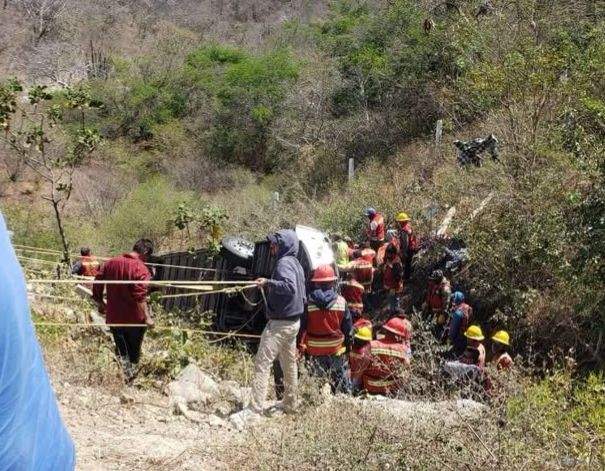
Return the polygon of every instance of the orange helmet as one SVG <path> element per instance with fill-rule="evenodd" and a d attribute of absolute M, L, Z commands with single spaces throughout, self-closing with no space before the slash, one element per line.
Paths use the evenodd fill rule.
<path fill-rule="evenodd" d="M 403 319 L 399 317 L 393 317 L 386 322 L 383 326 L 383 329 L 387 331 L 404 339 L 410 339 L 412 334 L 412 328 L 411 324 L 407 319 Z"/>
<path fill-rule="evenodd" d="M 311 280 L 312 282 L 319 283 L 334 282 L 337 278 L 334 270 L 331 265 L 322 265 L 314 270 L 312 279 Z"/>

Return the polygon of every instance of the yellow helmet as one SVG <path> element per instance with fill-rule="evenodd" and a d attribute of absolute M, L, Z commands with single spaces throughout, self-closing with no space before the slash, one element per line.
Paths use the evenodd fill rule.
<path fill-rule="evenodd" d="M 466 337 L 473 340 L 480 341 L 484 340 L 484 336 L 480 327 L 480 326 L 475 325 L 471 325 L 466 331 L 464 334 L 465 336 Z"/>
<path fill-rule="evenodd" d="M 510 345 L 510 338 L 509 333 L 503 330 L 500 330 L 495 333 L 491 338 L 494 342 L 500 343 L 506 345 Z"/>
<path fill-rule="evenodd" d="M 406 222 L 411 220 L 407 213 L 403 212 L 400 212 L 396 214 L 395 219 L 398 222 Z"/>
<path fill-rule="evenodd" d="M 372 331 L 371 327 L 367 326 L 363 326 L 355 330 L 355 332 L 354 337 L 360 340 L 367 341 L 371 341 L 372 339 Z"/>

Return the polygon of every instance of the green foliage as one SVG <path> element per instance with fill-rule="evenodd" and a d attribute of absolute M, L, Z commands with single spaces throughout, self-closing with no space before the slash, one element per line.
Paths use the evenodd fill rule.
<path fill-rule="evenodd" d="M 583 462 L 598 463 L 599 457 L 593 452 L 601 453 L 601 461 L 605 450 L 605 444 L 602 439 L 605 435 L 605 380 L 602 374 L 592 373 L 583 381 L 574 382 L 568 372 L 557 372 L 540 382 L 529 386 L 519 395 L 508 400 L 508 417 L 511 422 L 510 427 L 525 430 L 528 440 L 547 442 L 565 430 L 565 446 L 573 457 Z"/>
<path fill-rule="evenodd" d="M 169 222 L 173 219 L 174 209 L 183 201 L 191 198 L 189 194 L 176 190 L 165 180 L 161 178 L 156 178 L 141 184 L 118 203 L 112 212 L 101 224 L 100 229 L 102 242 L 112 251 L 120 251 L 129 249 L 136 240 L 143 237 L 149 238 L 159 245 L 172 231 Z"/>
<path fill-rule="evenodd" d="M 208 132 L 209 136 L 207 144 L 210 153 L 227 161 L 243 164 L 255 169 L 266 169 L 270 167 L 267 154 L 267 133 L 273 120 L 279 113 L 279 108 L 290 85 L 298 77 L 298 66 L 292 59 L 288 51 L 279 49 L 265 54 L 253 55 L 242 50 L 214 45 L 208 45 L 200 48 L 190 54 L 186 59 L 185 74 L 212 104 L 213 120 Z"/>

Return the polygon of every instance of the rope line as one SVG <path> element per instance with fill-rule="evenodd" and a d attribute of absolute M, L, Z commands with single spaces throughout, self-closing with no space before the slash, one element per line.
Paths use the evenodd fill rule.
<path fill-rule="evenodd" d="M 182 265 L 164 264 L 159 263 L 145 262 L 147 266 L 172 268 L 183 269 L 206 272 L 223 272 L 228 273 L 228 270 L 221 270 L 213 268 L 199 267 L 194 267 Z M 63 255 L 62 252 L 53 250 L 20 245 L 14 245 L 16 251 L 26 252 L 30 252 L 55 256 L 59 257 Z M 96 259 L 103 260 L 110 260 L 112 257 L 93 255 Z M 70 253 L 70 256 L 78 257 L 81 255 L 74 253 Z M 60 261 L 57 261 L 56 264 L 64 263 Z"/>
<path fill-rule="evenodd" d="M 33 325 L 40 327 L 69 327 L 92 328 L 96 328 L 113 327 L 117 328 L 136 327 L 150 327 L 146 324 L 131 324 L 113 323 L 109 324 L 93 323 L 81 323 L 59 322 L 34 322 Z M 233 337 L 252 338 L 260 338 L 262 335 L 254 334 L 241 334 L 239 330 L 232 332 L 221 332 L 202 329 L 190 328 L 175 326 L 155 326 L 150 330 L 161 331 L 169 331 L 174 329 L 186 332 L 213 335 L 221 335 L 225 338 Z"/>
<path fill-rule="evenodd" d="M 178 287 L 181 289 L 194 289 L 190 286 L 212 286 L 216 285 L 245 286 L 250 286 L 250 281 L 201 280 L 128 280 L 94 280 L 85 280 L 85 284 L 122 284 L 126 285 L 131 284 L 150 284 L 162 286 L 169 286 Z M 31 279 L 26 282 L 34 284 L 79 284 L 83 282 L 81 279 Z"/>

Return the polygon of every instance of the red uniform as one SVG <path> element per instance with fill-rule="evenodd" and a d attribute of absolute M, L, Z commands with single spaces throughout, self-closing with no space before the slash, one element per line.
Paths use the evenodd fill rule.
<path fill-rule="evenodd" d="M 390 395 L 397 392 L 401 378 L 401 370 L 410 364 L 411 349 L 409 344 L 394 339 L 394 338 L 387 337 L 380 340 L 375 340 L 370 343 L 370 352 L 372 356 L 371 364 L 365 371 L 363 375 L 363 383 L 364 387 L 369 393 Z"/>
<path fill-rule="evenodd" d="M 95 277 L 98 273 L 100 268 L 100 264 L 97 259 L 93 256 L 82 256 L 80 259 L 81 265 L 81 269 L 79 275 L 89 277 Z"/>
<path fill-rule="evenodd" d="M 410 257 L 418 251 L 418 241 L 416 237 L 413 232 L 411 225 L 409 221 L 406 221 L 400 228 L 399 233 L 398 242 L 401 258 L 405 260 Z"/>
<path fill-rule="evenodd" d="M 351 380 L 357 383 L 361 380 L 365 372 L 370 365 L 372 360 L 371 353 L 371 347 L 370 342 L 368 342 L 360 347 L 353 347 L 349 354 L 349 363 Z"/>
<path fill-rule="evenodd" d="M 348 306 L 352 313 L 359 315 L 363 312 L 364 307 L 363 302 L 364 286 L 358 282 L 354 279 L 342 282 L 340 285 L 341 287 L 341 294 L 347 302 Z"/>
<path fill-rule="evenodd" d="M 350 262 L 347 266 L 348 270 L 352 271 L 354 277 L 364 288 L 366 292 L 370 292 L 372 285 L 374 273 L 374 268 L 372 263 L 362 258 L 358 258 Z"/>
<path fill-rule="evenodd" d="M 107 284 L 107 299 L 106 320 L 107 324 L 145 324 L 146 317 L 145 312 L 140 305 L 146 298 L 149 286 L 147 282 L 138 284 Z M 96 276 L 96 280 L 116 280 L 147 281 L 151 279 L 151 273 L 135 251 L 114 258 L 105 263 Z M 106 285 L 99 283 L 93 286 L 93 298 L 98 302 L 102 302 L 104 290 Z"/>
<path fill-rule="evenodd" d="M 384 242 L 386 233 L 385 229 L 385 225 L 384 218 L 380 213 L 376 213 L 373 217 L 368 223 L 367 236 L 369 241 L 374 242 Z"/>
<path fill-rule="evenodd" d="M 334 355 L 342 353 L 345 348 L 344 342 L 345 336 L 341 328 L 346 312 L 346 301 L 342 296 L 338 296 L 337 300 L 331 307 L 322 309 L 313 304 L 309 304 L 306 331 L 306 352 L 310 355 L 315 356 Z"/>
<path fill-rule="evenodd" d="M 382 267 L 383 283 L 384 288 L 395 293 L 401 293 L 403 290 L 403 266 L 399 257 L 396 257 L 392 260 L 386 259 Z"/>

